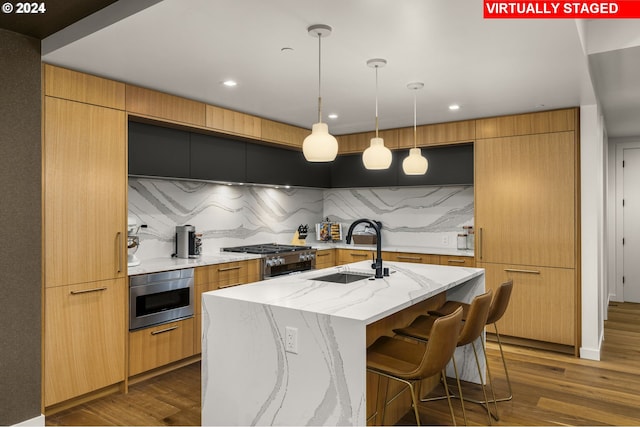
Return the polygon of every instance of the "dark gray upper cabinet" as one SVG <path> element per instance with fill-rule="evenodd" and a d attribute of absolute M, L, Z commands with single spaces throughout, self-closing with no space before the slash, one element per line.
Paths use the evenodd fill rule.
<path fill-rule="evenodd" d="M 474 165 L 473 144 L 450 145 L 449 146 L 422 148 L 422 155 L 428 159 L 428 169 L 426 175 L 405 175 L 402 169 L 402 162 L 409 154 L 409 150 L 399 150 L 397 183 L 401 186 L 416 185 L 471 185 L 474 181 Z"/>
<path fill-rule="evenodd" d="M 376 187 L 397 186 L 398 152 L 392 150 L 392 163 L 389 169 L 383 170 L 367 170 L 362 161 L 362 154 L 351 154 L 338 156 L 331 166 L 331 187 L 336 188 L 363 187 Z"/>
<path fill-rule="evenodd" d="M 422 148 L 422 152 L 429 162 L 427 174 L 418 176 L 406 176 L 402 170 L 402 162 L 408 155 L 408 149 L 392 151 L 393 159 L 391 167 L 386 170 L 366 170 L 362 162 L 362 154 L 340 155 L 331 163 L 309 163 L 300 151 L 248 142 L 135 122 L 129 122 L 129 174 L 164 177 L 200 179 L 204 180 L 323 188 L 386 187 L 417 185 L 464 185 L 473 184 L 473 144 Z"/>
<path fill-rule="evenodd" d="M 129 122 L 128 155 L 128 174 L 135 175 L 186 178 L 190 178 L 190 132 L 134 122 Z"/>
<path fill-rule="evenodd" d="M 247 142 L 232 140 L 214 136 L 191 133 L 190 172 L 190 177 L 196 179 L 219 181 L 240 182 L 246 182 L 246 151 Z"/>
<path fill-rule="evenodd" d="M 330 184 L 329 166 L 325 163 L 310 163 L 305 160 L 302 152 L 270 146 L 247 143 L 247 183 L 255 183 L 328 188 Z"/>

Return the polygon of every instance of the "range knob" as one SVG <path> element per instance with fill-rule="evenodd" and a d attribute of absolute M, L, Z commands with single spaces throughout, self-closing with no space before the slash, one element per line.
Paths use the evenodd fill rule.
<path fill-rule="evenodd" d="M 266 264 L 270 267 L 274 266 L 275 264 L 276 266 L 276 262 L 277 262 L 275 258 L 271 258 L 273 259 L 268 259 L 266 260 Z"/>
<path fill-rule="evenodd" d="M 307 254 L 302 253 L 299 257 L 300 261 L 305 261 L 309 260 L 309 255 Z"/>

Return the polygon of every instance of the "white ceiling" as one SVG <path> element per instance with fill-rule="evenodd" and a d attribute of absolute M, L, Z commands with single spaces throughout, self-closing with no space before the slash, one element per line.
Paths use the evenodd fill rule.
<path fill-rule="evenodd" d="M 307 26 L 320 23 L 333 26 L 332 36 L 322 40 L 322 79 L 323 113 L 334 135 L 373 129 L 375 116 L 375 71 L 365 65 L 369 58 L 385 58 L 389 65 L 379 70 L 379 104 L 380 128 L 404 127 L 413 124 L 413 93 L 406 88 L 408 82 L 423 81 L 426 87 L 418 93 L 418 122 L 424 124 L 596 103 L 593 80 L 604 109 L 609 136 L 640 135 L 640 90 L 636 76 L 640 59 L 640 32 L 636 23 L 624 23 L 627 32 L 603 44 L 596 32 L 612 33 L 596 27 L 590 40 L 573 20 L 483 20 L 481 0 L 269 0 L 122 0 L 43 40 L 43 61 L 147 87 L 307 128 L 317 121 L 318 41 L 307 34 Z M 229 77 L 238 81 L 238 86 L 229 90 L 220 83 Z M 460 110 L 452 113 L 447 107 L 453 102 L 462 105 Z M 590 57 L 585 52 L 585 45 L 597 46 Z M 327 120 L 327 113 L 338 113 L 338 120 Z"/>

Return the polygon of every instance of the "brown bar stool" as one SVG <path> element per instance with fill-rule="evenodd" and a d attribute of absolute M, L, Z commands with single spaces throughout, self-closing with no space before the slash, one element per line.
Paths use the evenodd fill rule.
<path fill-rule="evenodd" d="M 487 320 L 486 325 L 493 324 L 500 352 L 508 388 L 508 396 L 496 399 L 497 402 L 509 401 L 513 398 L 512 389 L 499 333 L 497 323 L 503 316 L 509 304 L 511 294 L 513 287 L 513 281 L 510 280 L 501 284 L 498 288 L 492 301 Z M 440 316 L 449 314 L 461 307 L 463 308 L 463 320 L 465 320 L 469 308 L 469 304 L 455 301 L 447 301 L 442 307 L 434 311 L 429 311 L 429 314 Z M 488 402 L 469 400 L 475 403 L 485 404 Z"/>
<path fill-rule="evenodd" d="M 478 357 L 475 345 L 475 341 L 481 336 L 487 319 L 492 298 L 492 291 L 490 290 L 485 293 L 475 297 L 469 306 L 467 316 L 459 336 L 457 338 L 457 347 L 471 344 L 475 358 L 476 364 L 481 381 L 481 387 L 486 401 L 489 401 L 486 394 L 486 389 L 484 384 L 482 384 L 483 376 Z M 430 341 L 431 337 L 429 333 L 430 325 L 434 324 L 440 317 L 431 315 L 420 315 L 407 327 L 393 330 L 396 334 L 406 336 L 421 341 Z M 465 422 L 467 425 L 466 412 L 464 406 L 464 401 L 455 359 L 456 358 L 452 357 L 453 364 Z M 488 403 L 486 406 L 490 426 L 492 415 Z M 491 384 L 489 367 L 487 362 L 487 375 L 489 379 L 488 383 Z M 437 400 L 441 398 L 431 398 L 429 399 L 421 399 L 421 401 Z"/>
<path fill-rule="evenodd" d="M 407 384 L 409 387 L 417 425 L 420 426 L 420 420 L 414 383 L 426 378 L 430 377 L 439 373 L 444 384 L 453 423 L 455 425 L 455 418 L 444 371 L 448 362 L 452 357 L 456 347 L 456 341 L 462 327 L 462 310 L 461 308 L 448 315 L 438 318 L 433 322 L 430 332 L 431 339 L 427 343 L 421 342 L 410 342 L 402 339 L 385 336 L 378 338 L 372 345 L 367 348 L 367 369 L 379 375 Z M 382 411 L 382 423 L 386 412 L 388 384 Z"/>

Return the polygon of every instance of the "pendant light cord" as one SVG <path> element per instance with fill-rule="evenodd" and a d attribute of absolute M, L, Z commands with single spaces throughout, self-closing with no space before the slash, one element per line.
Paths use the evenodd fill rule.
<path fill-rule="evenodd" d="M 375 69 L 376 86 L 375 103 L 375 137 L 378 138 L 378 70 L 379 66 L 377 65 L 376 64 Z"/>
<path fill-rule="evenodd" d="M 322 123 L 322 109 L 321 86 L 321 42 L 322 36 L 320 32 L 318 32 L 319 47 L 318 54 L 318 110 L 318 123 Z"/>
<path fill-rule="evenodd" d="M 417 107 L 416 97 L 416 93 L 415 91 L 418 89 L 414 89 L 414 135 L 414 148 L 418 147 L 417 146 L 417 124 L 416 126 L 417 119 L 417 115 L 416 111 Z"/>

